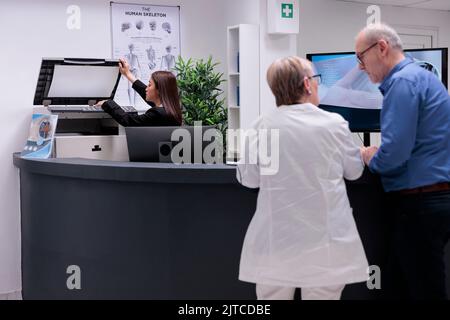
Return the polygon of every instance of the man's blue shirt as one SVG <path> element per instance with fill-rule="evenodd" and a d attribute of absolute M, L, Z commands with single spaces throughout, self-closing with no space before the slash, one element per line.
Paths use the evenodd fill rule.
<path fill-rule="evenodd" d="M 381 84 L 379 88 L 384 97 L 381 113 L 381 145 L 378 151 L 372 159 L 369 165 L 371 171 L 380 174 L 385 191 L 391 191 L 414 188 L 441 182 L 450 182 L 450 97 L 445 87 L 439 79 L 432 73 L 415 64 L 411 59 L 406 58 L 394 67 Z"/>

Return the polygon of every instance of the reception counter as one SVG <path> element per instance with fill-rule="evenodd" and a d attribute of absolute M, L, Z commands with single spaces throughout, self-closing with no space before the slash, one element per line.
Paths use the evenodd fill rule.
<path fill-rule="evenodd" d="M 238 281 L 239 260 L 245 233 L 256 207 L 257 191 L 245 188 L 236 181 L 234 165 L 179 165 L 159 163 L 138 163 L 75 159 L 27 160 L 13 154 L 14 165 L 19 168 L 22 224 L 22 270 L 24 299 L 255 299 L 254 285 Z M 346 183 L 357 226 L 370 264 L 382 267 L 386 264 L 389 217 L 384 207 L 383 193 L 379 179 L 366 171 L 361 179 Z M 382 290 L 369 290 L 364 282 L 347 286 L 342 299 L 374 299 L 382 297 Z M 79 266 L 81 289 L 70 290 L 66 284 L 74 279 L 68 266 Z"/>

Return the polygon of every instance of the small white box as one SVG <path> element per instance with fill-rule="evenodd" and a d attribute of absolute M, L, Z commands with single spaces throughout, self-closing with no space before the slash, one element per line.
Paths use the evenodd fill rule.
<path fill-rule="evenodd" d="M 267 0 L 267 11 L 268 33 L 271 34 L 299 34 L 299 0 Z"/>

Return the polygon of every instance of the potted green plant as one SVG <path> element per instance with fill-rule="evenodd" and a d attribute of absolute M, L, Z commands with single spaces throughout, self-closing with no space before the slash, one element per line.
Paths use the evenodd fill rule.
<path fill-rule="evenodd" d="M 227 110 L 225 106 L 225 98 L 222 97 L 224 91 L 219 87 L 225 82 L 223 73 L 215 71 L 215 69 L 219 63 L 213 61 L 211 56 L 206 61 L 203 59 L 195 60 L 191 59 L 185 60 L 181 57 L 178 57 L 174 70 L 177 74 L 177 80 L 180 93 L 181 104 L 183 108 L 183 120 L 185 125 L 193 126 L 195 121 L 201 121 L 203 125 L 215 126 L 221 132 L 224 139 L 224 146 L 226 146 L 225 136 L 228 125 L 227 120 Z"/>

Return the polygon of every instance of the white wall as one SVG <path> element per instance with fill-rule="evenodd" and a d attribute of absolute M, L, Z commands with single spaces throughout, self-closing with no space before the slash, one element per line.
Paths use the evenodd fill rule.
<path fill-rule="evenodd" d="M 37 78 L 42 57 L 111 57 L 110 9 L 109 0 L 0 0 L 0 39 L 1 45 L 0 58 L 2 62 L 0 82 L 0 104 L 3 115 L 0 120 L 3 134 L 0 143 L 0 201 L 0 293 L 20 290 L 20 242 L 19 229 L 20 224 L 18 171 L 12 165 L 12 153 L 21 150 L 26 139 L 31 116 L 33 99 Z M 127 2 L 136 3 L 174 5 L 181 5 L 181 28 L 182 54 L 186 57 L 203 58 L 211 54 L 217 60 L 223 63 L 219 70 L 225 71 L 226 51 L 226 23 L 224 13 L 227 1 L 215 0 L 190 0 L 186 1 L 176 0 L 133 0 Z M 82 22 L 80 31 L 71 31 L 66 28 L 67 8 L 71 4 L 80 5 Z"/>
<path fill-rule="evenodd" d="M 369 4 L 362 4 L 329 0 L 300 0 L 300 33 L 298 39 L 298 55 L 305 58 L 307 53 L 343 51 L 354 51 L 354 39 L 358 32 L 366 25 L 368 14 L 365 12 Z M 388 6 L 380 6 L 381 10 L 381 20 L 395 27 L 430 28 L 438 30 L 438 39 L 437 43 L 439 47 L 450 47 L 450 12 L 443 11 L 416 9 Z"/>
<path fill-rule="evenodd" d="M 261 50 L 260 65 L 261 70 L 260 77 L 260 110 L 261 114 L 267 113 L 276 108 L 276 104 L 275 99 L 268 85 L 266 78 L 267 70 L 272 62 L 279 58 L 281 58 L 293 55 L 297 55 L 297 35 L 271 35 L 267 34 L 268 25 L 267 22 L 267 0 L 261 0 L 260 16 L 261 22 L 260 36 L 261 44 L 260 52 Z"/>
<path fill-rule="evenodd" d="M 266 81 L 266 72 L 271 63 L 278 58 L 297 54 L 297 37 L 294 35 L 267 35 L 267 0 L 227 0 L 226 17 L 226 22 L 230 25 L 234 25 L 242 23 L 249 24 L 255 24 L 260 26 L 260 113 L 266 113 L 276 107 L 275 100 Z"/>

